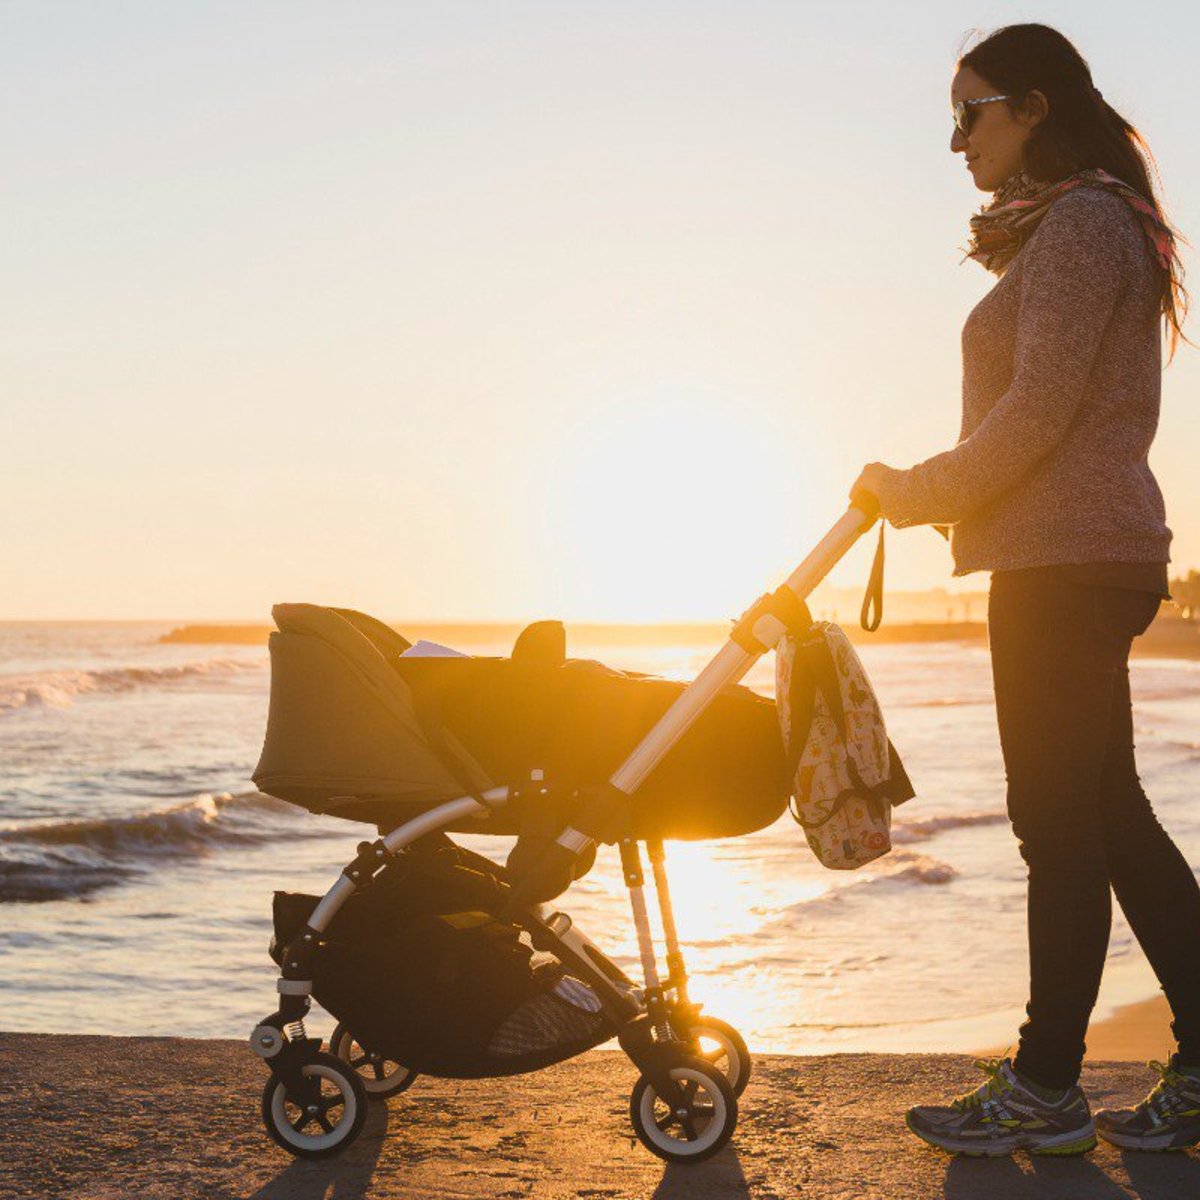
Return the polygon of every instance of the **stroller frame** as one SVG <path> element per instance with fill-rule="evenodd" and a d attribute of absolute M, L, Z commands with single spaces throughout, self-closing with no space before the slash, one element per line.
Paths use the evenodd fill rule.
<path fill-rule="evenodd" d="M 737 1116 L 736 1092 L 723 1073 L 699 1055 L 697 1028 L 705 1020 L 688 996 L 688 977 L 673 915 L 662 839 L 646 841 L 664 936 L 666 976 L 661 975 L 645 894 L 645 875 L 639 842 L 628 836 L 618 842 L 636 933 L 644 985 L 639 1000 L 632 981 L 565 914 L 540 903 L 509 907 L 507 915 L 528 934 L 535 949 L 548 951 L 594 990 L 622 1048 L 642 1073 L 630 1104 L 635 1131 L 649 1150 L 670 1161 L 693 1162 L 716 1153 L 732 1136 Z M 285 947 L 277 988 L 280 1006 L 253 1029 L 249 1045 L 272 1071 L 263 1099 L 263 1117 L 271 1136 L 293 1154 L 315 1158 L 338 1152 L 356 1138 L 366 1114 L 366 1092 L 357 1072 L 307 1034 L 303 1023 L 311 1004 L 313 968 L 322 936 L 345 901 L 420 838 L 507 804 L 515 790 L 504 786 L 448 801 L 405 822 L 373 842 L 360 842 L 357 854 L 314 909 L 305 928 Z M 777 590 L 760 598 L 733 626 L 728 640 L 609 779 L 609 787 L 627 796 L 633 794 L 722 688 L 737 682 L 792 629 L 812 624 L 804 599 L 878 517 L 878 508 L 858 498 Z M 591 849 L 595 838 L 569 827 L 556 838 L 555 849 L 576 859 Z M 675 1139 L 653 1115 L 653 1098 L 666 1103 L 685 1134 Z M 532 780 L 548 796 L 554 783 L 533 772 Z M 285 1101 L 303 1113 L 296 1123 L 285 1116 Z M 701 1113 L 709 1116 L 705 1128 L 696 1136 L 693 1119 Z M 325 1131 L 317 1136 L 302 1131 L 311 1118 Z M 341 1120 L 331 1125 L 327 1113 L 341 1106 Z M 323 1093 L 322 1082 L 331 1082 L 340 1098 Z"/>

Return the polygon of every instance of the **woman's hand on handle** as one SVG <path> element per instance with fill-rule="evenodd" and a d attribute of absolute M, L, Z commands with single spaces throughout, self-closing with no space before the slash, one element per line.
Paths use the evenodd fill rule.
<path fill-rule="evenodd" d="M 851 503 L 871 516 L 877 513 L 885 517 L 888 517 L 888 499 L 896 480 L 905 473 L 878 462 L 866 464 L 850 489 L 849 496 Z"/>

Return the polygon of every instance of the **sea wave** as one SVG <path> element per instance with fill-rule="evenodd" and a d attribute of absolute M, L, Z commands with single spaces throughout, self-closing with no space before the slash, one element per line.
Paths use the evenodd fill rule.
<path fill-rule="evenodd" d="M 972 813 L 947 815 L 922 819 L 894 821 L 891 833 L 893 844 L 900 845 L 927 840 L 944 831 L 960 828 L 1004 824 L 1008 822 L 1007 813 L 999 811 L 987 811 Z"/>
<path fill-rule="evenodd" d="M 96 670 L 53 670 L 0 677 L 0 716 L 25 708 L 40 707 L 66 708 L 71 706 L 75 697 L 90 693 L 120 693 L 142 688 L 169 686 L 198 679 L 221 678 L 249 671 L 263 671 L 266 661 L 221 658 L 186 664 L 153 667 L 133 666 Z"/>
<path fill-rule="evenodd" d="M 889 854 L 869 866 L 873 874 L 863 879 L 859 886 L 865 886 L 885 881 L 896 882 L 910 882 L 926 885 L 940 885 L 948 882 L 957 876 L 958 872 L 951 864 L 929 856 L 902 849 L 894 849 Z"/>
<path fill-rule="evenodd" d="M 935 886 L 945 884 L 957 877 L 958 872 L 950 863 L 913 851 L 898 847 L 858 871 L 844 883 L 839 883 L 816 895 L 803 898 L 775 911 L 772 924 L 789 924 L 795 920 L 805 920 L 813 913 L 830 906 L 839 907 L 851 898 L 872 893 L 882 886 L 897 885 Z M 759 931 L 770 937 L 769 930 Z"/>
<path fill-rule="evenodd" d="M 183 804 L 129 816 L 29 825 L 0 830 L 0 903 L 48 901 L 81 897 L 141 875 L 158 862 L 201 855 L 218 848 L 260 844 L 279 836 L 279 816 L 296 811 L 292 806 L 258 792 L 239 794 L 205 794 Z M 323 836 L 323 830 L 291 830 L 288 836 Z"/>

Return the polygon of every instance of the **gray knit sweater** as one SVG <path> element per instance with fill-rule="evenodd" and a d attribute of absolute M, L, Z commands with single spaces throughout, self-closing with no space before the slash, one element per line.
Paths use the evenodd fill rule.
<path fill-rule="evenodd" d="M 1086 562 L 1168 562 L 1170 538 L 1161 492 L 1146 460 L 1159 417 L 1161 372 L 1159 271 L 1135 216 L 1121 198 L 1096 188 L 1078 187 L 1057 199 L 1003 276 L 971 312 L 962 330 L 963 410 L 959 444 L 903 472 L 887 496 L 887 512 L 894 525 L 950 524 L 955 573 Z"/>

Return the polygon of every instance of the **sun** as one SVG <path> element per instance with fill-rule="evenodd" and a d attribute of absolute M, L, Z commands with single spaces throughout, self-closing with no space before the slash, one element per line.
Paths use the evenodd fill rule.
<path fill-rule="evenodd" d="M 544 556 L 551 564 L 564 611 L 574 619 L 645 622 L 710 620 L 737 615 L 788 565 L 784 558 L 795 541 L 794 527 L 787 529 L 784 504 L 795 491 L 789 472 L 803 471 L 804 450 L 788 444 L 777 423 L 745 402 L 677 389 L 599 404 L 569 430 L 555 454 L 542 524 Z"/>

